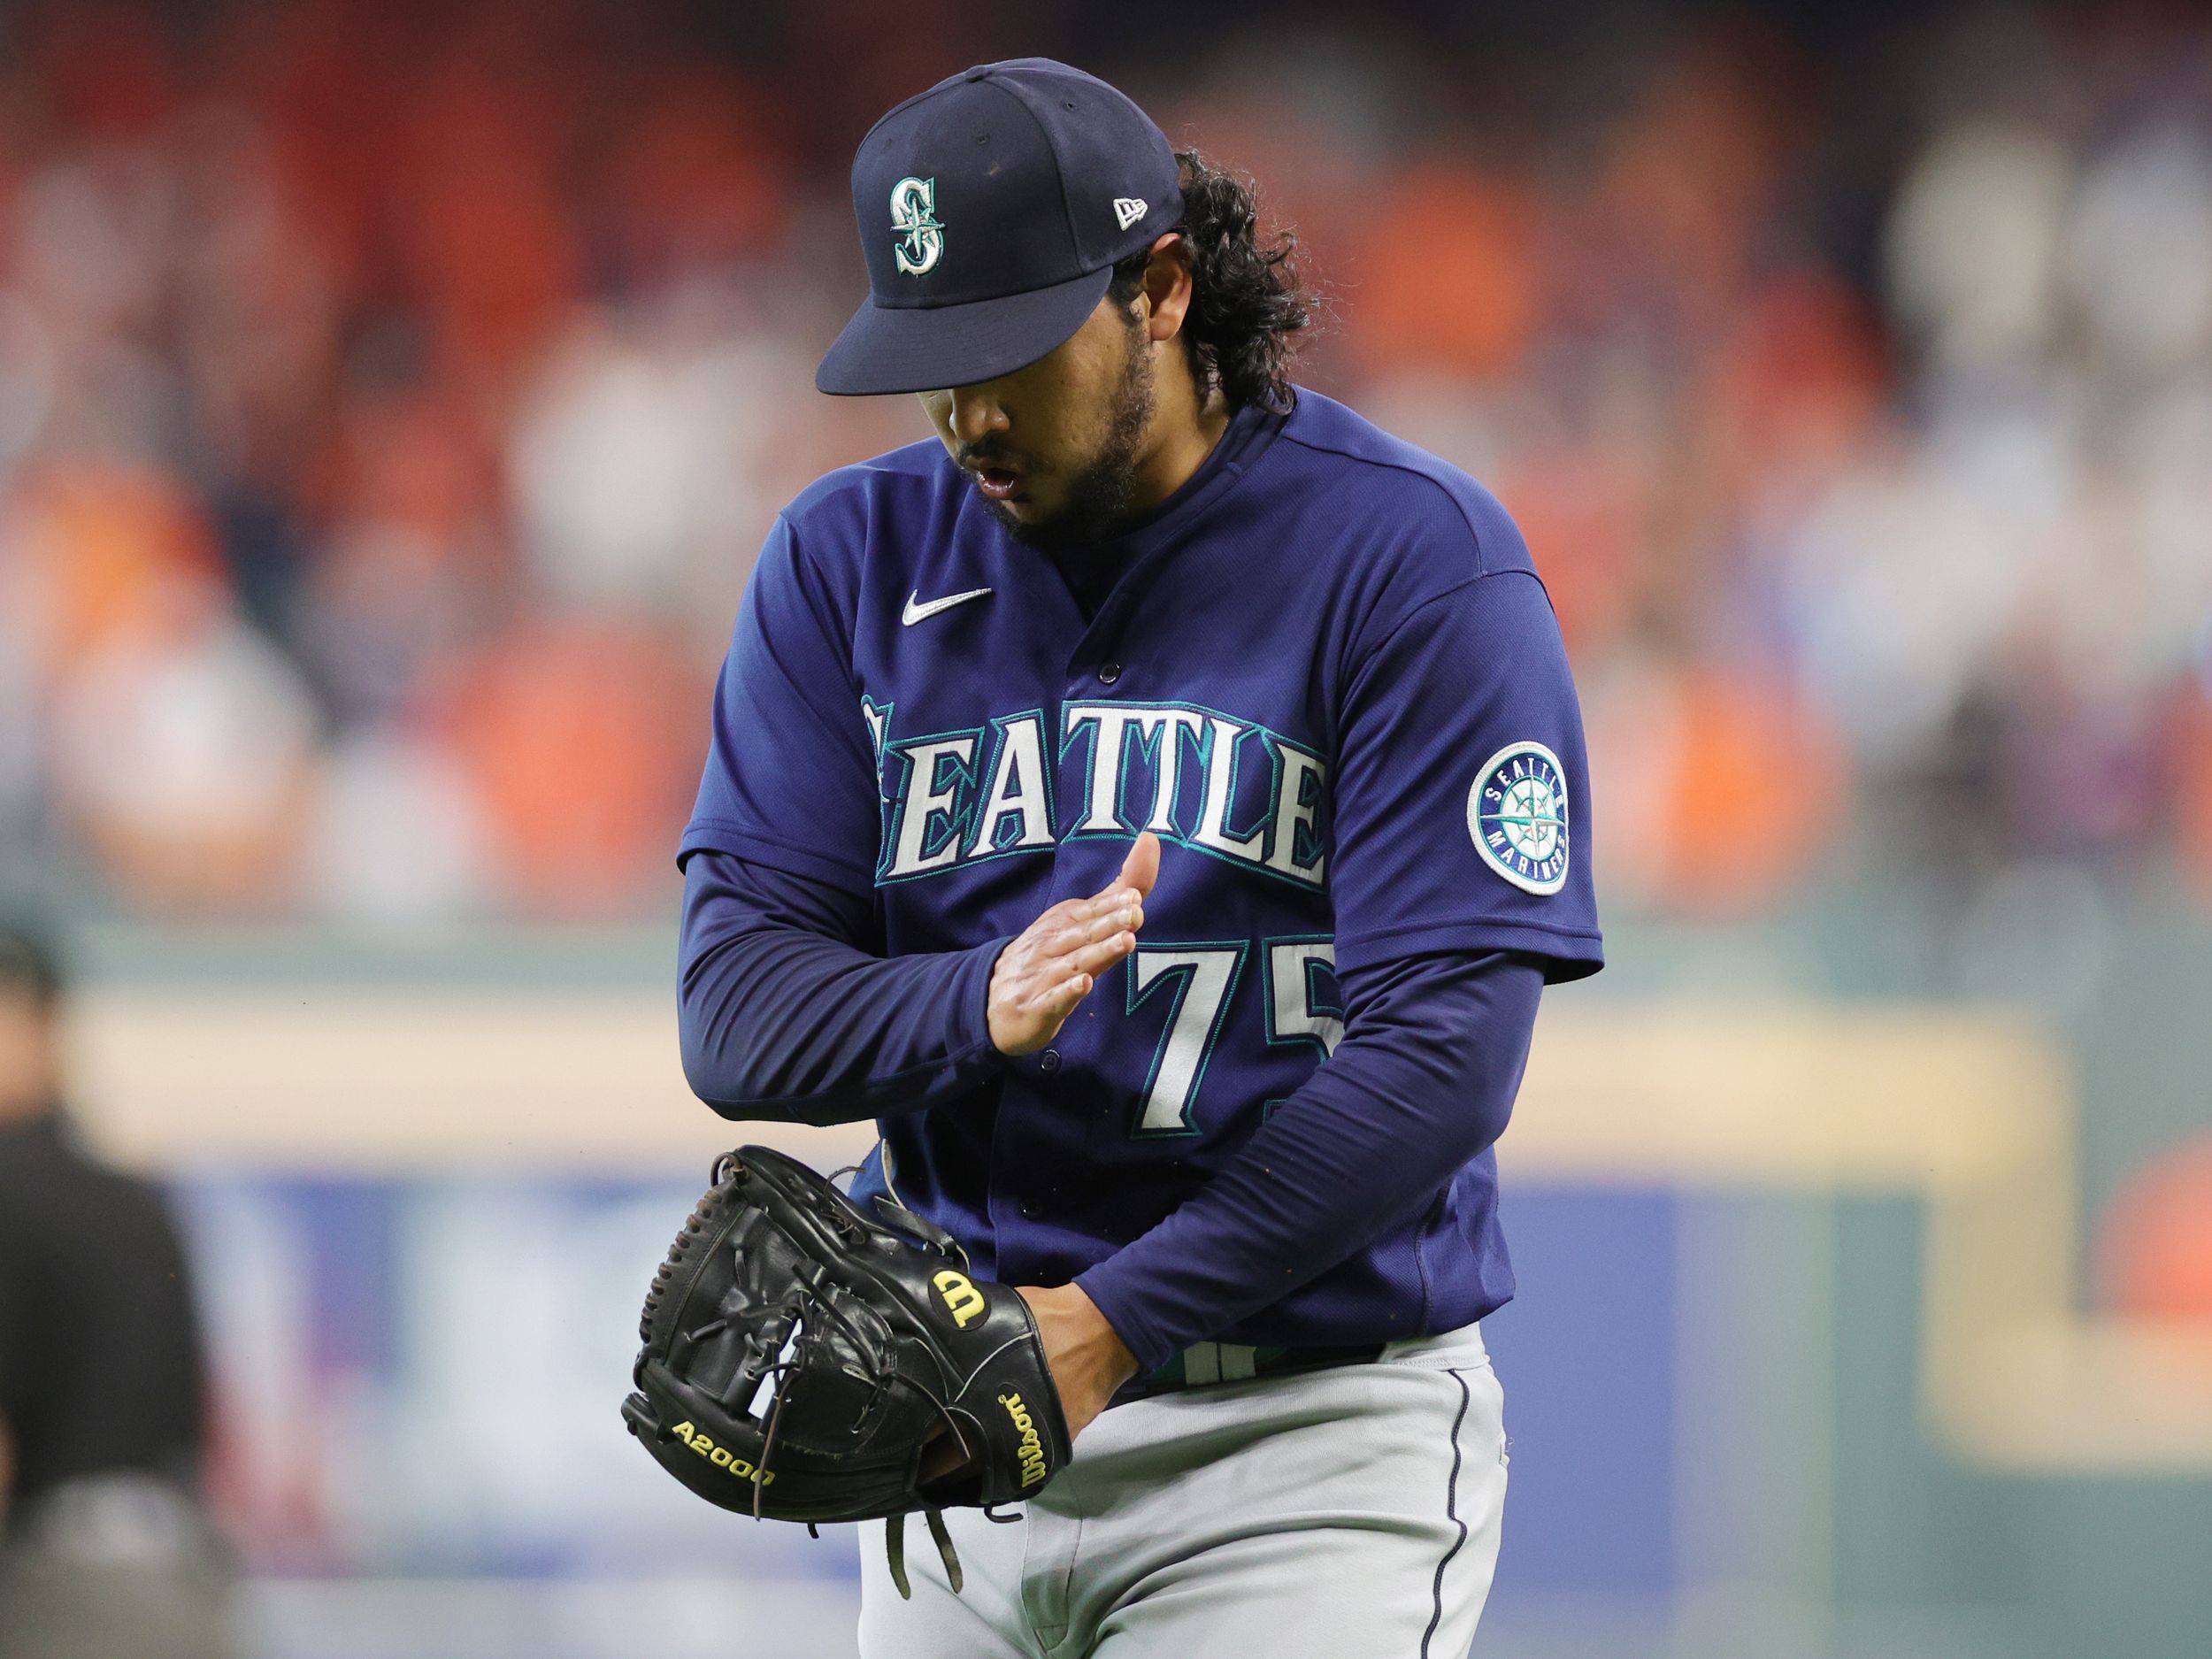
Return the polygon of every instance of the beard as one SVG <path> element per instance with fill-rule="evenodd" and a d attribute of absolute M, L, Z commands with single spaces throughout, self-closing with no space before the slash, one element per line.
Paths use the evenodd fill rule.
<path fill-rule="evenodd" d="M 1110 396 L 1108 430 L 1098 453 L 1071 477 L 1064 505 L 1048 516 L 1026 523 L 1016 518 L 1005 503 L 985 499 L 985 505 L 1012 539 L 1048 555 L 1064 556 L 1082 551 L 1108 539 L 1126 517 L 1142 443 L 1156 411 L 1152 362 L 1141 332 L 1133 324 L 1125 368 Z"/>

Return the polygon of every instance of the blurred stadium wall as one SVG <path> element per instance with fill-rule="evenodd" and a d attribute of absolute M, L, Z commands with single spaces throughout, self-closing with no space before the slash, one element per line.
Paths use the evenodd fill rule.
<path fill-rule="evenodd" d="M 817 398 L 810 367 L 859 289 L 843 188 L 850 145 L 883 106 L 974 60 L 1046 50 L 1116 78 L 1171 131 L 1256 173 L 1336 302 L 1303 377 L 1485 478 L 1522 520 L 1565 623 L 1592 737 L 1609 972 L 1554 999 L 1502 1166 L 1523 1298 L 1494 1322 L 1515 1443 L 1515 1502 L 1482 1653 L 1496 1659 L 2186 1659 L 2212 1648 L 2212 27 L 2182 6 L 1675 6 L 1206 5 L 1159 29 L 1103 4 L 0 4 L 0 900 L 70 922 L 95 984 L 80 1031 L 81 1107 L 107 1142 L 174 1180 L 200 1253 L 223 1398 L 219 1494 L 256 1572 L 251 1619 L 265 1659 L 713 1651 L 741 1609 L 755 1652 L 848 1653 L 851 1547 L 695 1516 L 624 1442 L 615 1419 L 638 1293 L 726 1129 L 686 1097 L 673 1062 L 670 853 L 697 772 L 705 694 L 757 542 L 774 509 L 819 470 L 916 435 L 901 403 Z"/>

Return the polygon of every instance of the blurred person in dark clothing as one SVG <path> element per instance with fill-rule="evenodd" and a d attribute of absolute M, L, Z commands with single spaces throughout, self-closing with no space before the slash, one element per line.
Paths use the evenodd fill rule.
<path fill-rule="evenodd" d="M 198 1501 L 204 1395 L 199 1333 L 180 1240 L 162 1199 L 148 1184 L 97 1164 L 80 1144 L 62 1106 L 61 1027 L 65 990 L 57 958 L 33 933 L 0 926 L 0 1659 L 218 1659 L 232 1652 L 227 1629 L 229 1571 Z"/>

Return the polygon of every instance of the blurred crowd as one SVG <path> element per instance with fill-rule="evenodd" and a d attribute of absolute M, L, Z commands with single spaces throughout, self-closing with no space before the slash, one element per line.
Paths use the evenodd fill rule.
<path fill-rule="evenodd" d="M 845 183 L 851 146 L 881 108 L 974 60 L 1047 50 L 1117 79 L 1183 142 L 1256 174 L 1332 300 L 1301 377 L 1484 478 L 1521 520 L 1565 623 L 1593 740 L 1601 879 L 1609 904 L 1688 916 L 1763 913 L 1855 871 L 1966 891 L 2024 867 L 2212 893 L 2212 26 L 2131 7 L 1832 21 L 1611 11 L 1602 29 L 1377 8 L 1351 33 L 1328 11 L 1228 6 L 1169 51 L 1084 5 L 1009 12 L 944 1 L 632 11 L 580 0 L 119 5 L 95 2 L 0 12 L 0 880 L 132 915 L 391 920 L 651 915 L 673 902 L 672 850 L 703 753 L 707 691 L 755 549 L 776 508 L 823 469 L 923 435 L 907 402 L 818 397 L 812 364 L 863 288 Z"/>

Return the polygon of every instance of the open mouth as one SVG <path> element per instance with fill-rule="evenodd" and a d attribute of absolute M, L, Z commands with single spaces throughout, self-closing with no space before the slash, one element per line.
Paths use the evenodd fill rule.
<path fill-rule="evenodd" d="M 977 469 L 978 486 L 983 495 L 991 500 L 1004 501 L 1014 498 L 1020 481 L 1018 472 L 1008 468 L 987 465 Z"/>

